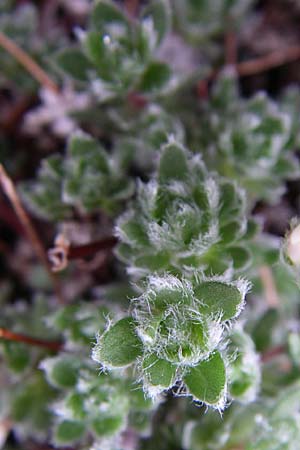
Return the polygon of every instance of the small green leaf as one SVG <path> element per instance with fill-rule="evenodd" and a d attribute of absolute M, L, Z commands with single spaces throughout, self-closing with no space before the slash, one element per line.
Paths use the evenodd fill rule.
<path fill-rule="evenodd" d="M 163 389 L 167 389 L 171 387 L 174 383 L 175 376 L 176 372 L 176 367 L 168 361 L 158 358 L 156 354 L 150 354 L 144 359 L 143 364 L 143 372 L 148 384 L 154 386 L 159 386 Z"/>
<path fill-rule="evenodd" d="M 96 169 L 100 172 L 105 174 L 109 173 L 108 159 L 104 149 L 102 147 L 99 142 L 87 135 L 83 133 L 78 133 L 73 135 L 70 141 L 69 145 L 69 149 L 70 155 L 74 158 L 78 159 L 78 164 L 85 167 L 89 167 Z"/>
<path fill-rule="evenodd" d="M 199 308 L 202 313 L 206 314 L 221 315 L 222 320 L 225 321 L 233 318 L 238 315 L 243 305 L 244 297 L 237 287 L 218 281 L 208 281 L 194 287 L 195 296 L 203 303 Z"/>
<path fill-rule="evenodd" d="M 184 380 L 191 395 L 193 396 L 194 400 L 201 401 L 209 405 L 210 405 L 222 408 L 223 406 L 226 387 L 226 371 L 224 362 L 219 352 L 215 352 L 208 360 L 203 361 L 196 366 L 191 368 L 188 373 L 184 376 Z"/>
<path fill-rule="evenodd" d="M 274 328 L 278 323 L 279 319 L 279 315 L 278 310 L 274 308 L 270 308 L 260 317 L 256 323 L 253 331 L 252 332 L 252 337 L 254 341 L 257 351 L 261 352 L 269 348 L 272 342 L 272 335 Z"/>
<path fill-rule="evenodd" d="M 42 361 L 40 368 L 44 370 L 48 379 L 49 383 L 56 387 L 61 388 L 70 388 L 75 386 L 77 381 L 78 373 L 78 364 L 76 360 L 72 357 L 66 356 L 59 356 L 57 357 L 49 358 Z"/>
<path fill-rule="evenodd" d="M 4 358 L 5 362 L 10 369 L 16 373 L 20 373 L 24 371 L 28 366 L 31 360 L 29 350 L 24 344 L 7 341 L 5 341 L 1 344 L 3 344 Z"/>
<path fill-rule="evenodd" d="M 93 351 L 93 359 L 110 368 L 124 367 L 135 361 L 142 351 L 142 347 L 141 342 L 135 331 L 135 323 L 132 318 L 126 317 L 117 322 L 100 337 Z"/>
<path fill-rule="evenodd" d="M 56 56 L 56 62 L 61 69 L 68 75 L 78 81 L 84 82 L 88 82 L 88 72 L 94 69 L 88 59 L 81 50 L 74 48 L 70 48 L 62 51 Z"/>
<path fill-rule="evenodd" d="M 168 143 L 163 147 L 163 151 L 160 159 L 159 170 L 159 181 L 163 183 L 167 183 L 174 180 L 182 181 L 186 179 L 188 174 L 188 168 L 186 156 L 184 149 L 175 143 Z"/>
<path fill-rule="evenodd" d="M 85 425 L 81 422 L 65 420 L 56 426 L 54 433 L 54 442 L 58 444 L 66 444 L 71 443 L 80 439 L 83 435 L 85 431 Z"/>
<path fill-rule="evenodd" d="M 93 31 L 95 32 L 89 32 L 87 35 L 84 43 L 87 54 L 97 69 L 97 72 L 102 79 L 108 82 L 112 80 L 114 75 L 110 53 L 104 43 L 103 36 L 99 32 Z"/>
<path fill-rule="evenodd" d="M 170 5 L 168 0 L 152 0 L 148 6 L 147 6 L 143 12 L 143 18 L 146 19 L 152 18 L 154 29 L 157 35 L 157 44 L 160 44 L 163 39 L 169 31 L 171 24 L 171 10 Z"/>
<path fill-rule="evenodd" d="M 228 223 L 224 226 L 220 228 L 220 236 L 222 240 L 221 242 L 222 244 L 226 244 L 230 243 L 234 241 L 238 238 L 241 231 L 241 223 L 237 221 L 233 221 Z"/>
<path fill-rule="evenodd" d="M 101 417 L 101 413 L 100 413 L 98 418 L 94 420 L 92 424 L 92 428 L 97 435 L 98 436 L 110 436 L 118 432 L 123 425 L 123 418 L 119 416 L 117 416 Z"/>
<path fill-rule="evenodd" d="M 255 220 L 251 219 L 249 219 L 247 225 L 246 233 L 244 234 L 243 239 L 245 239 L 245 240 L 254 238 L 256 234 L 260 231 L 260 226 Z"/>
<path fill-rule="evenodd" d="M 227 249 L 227 250 L 232 258 L 233 262 L 233 265 L 234 269 L 239 270 L 245 269 L 247 267 L 251 260 L 251 255 L 249 251 L 249 250 L 244 247 L 240 246 L 236 246 L 228 248 Z"/>
<path fill-rule="evenodd" d="M 92 23 L 96 31 L 102 31 L 104 26 L 116 23 L 125 24 L 127 25 L 127 21 L 125 16 L 122 12 L 112 1 L 105 0 L 101 0 L 96 3 L 91 15 Z"/>
<path fill-rule="evenodd" d="M 160 90 L 168 83 L 171 77 L 171 71 L 168 65 L 160 62 L 152 62 L 147 68 L 143 74 L 139 84 L 139 90 L 146 93 Z"/>
<path fill-rule="evenodd" d="M 72 391 L 68 396 L 65 403 L 67 408 L 72 414 L 72 418 L 80 420 L 84 418 L 87 414 L 84 403 L 84 395 L 81 394 L 75 391 Z"/>

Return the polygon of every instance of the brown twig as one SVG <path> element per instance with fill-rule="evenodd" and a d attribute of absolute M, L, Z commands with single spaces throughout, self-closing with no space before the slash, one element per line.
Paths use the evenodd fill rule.
<path fill-rule="evenodd" d="M 31 345 L 40 347 L 45 348 L 49 350 L 58 352 L 58 351 L 62 350 L 63 346 L 64 345 L 60 342 L 56 341 L 49 341 L 28 336 L 23 334 L 17 333 L 15 333 L 9 330 L 4 328 L 0 328 L 0 339 L 1 339 L 18 342 Z"/>
<path fill-rule="evenodd" d="M 295 45 L 283 50 L 280 50 L 272 52 L 267 55 L 253 59 L 248 61 L 244 61 L 233 65 L 237 73 L 240 77 L 244 77 L 258 74 L 279 66 L 290 63 L 299 59 L 300 59 L 300 45 Z M 207 86 L 209 82 L 214 81 L 217 76 L 220 73 L 221 69 L 213 69 L 205 80 L 198 81 L 197 90 L 200 98 L 203 90 L 203 86 Z"/>
<path fill-rule="evenodd" d="M 112 249 L 116 245 L 118 241 L 116 237 L 111 236 L 101 240 L 95 241 L 91 243 L 79 246 L 70 246 L 68 256 L 69 259 L 79 259 L 87 257 L 95 254 L 100 251 Z"/>
<path fill-rule="evenodd" d="M 270 308 L 278 308 L 279 304 L 280 304 L 278 295 L 271 268 L 265 265 L 259 268 L 259 272 L 261 280 L 263 285 L 265 297 L 267 303 Z"/>
<path fill-rule="evenodd" d="M 139 3 L 139 0 L 125 0 L 124 3 L 124 5 L 125 9 L 130 17 L 135 18 L 137 15 Z"/>
<path fill-rule="evenodd" d="M 224 37 L 225 39 L 225 59 L 226 65 L 236 65 L 237 61 L 237 41 L 236 34 L 232 31 L 227 31 Z"/>
<path fill-rule="evenodd" d="M 298 45 L 296 46 L 292 46 L 286 49 L 275 51 L 265 56 L 248 61 L 242 62 L 236 65 L 237 73 L 241 76 L 248 76 L 257 74 L 271 69 L 300 59 L 300 46 Z"/>
<path fill-rule="evenodd" d="M 23 226 L 26 233 L 33 246 L 34 250 L 44 266 L 48 273 L 53 284 L 58 300 L 63 304 L 63 300 L 61 296 L 60 287 L 57 280 L 55 276 L 52 272 L 48 261 L 47 254 L 31 221 L 28 215 L 23 207 L 20 199 L 16 189 L 13 182 L 5 171 L 4 167 L 0 163 L 0 184 L 4 192 L 10 201 L 17 216 L 19 220 Z"/>
<path fill-rule="evenodd" d="M 0 30 L 0 46 L 2 47 L 16 59 L 41 85 L 50 90 L 56 94 L 60 91 L 56 84 L 40 66 L 22 49 L 14 42 L 2 32 Z"/>
<path fill-rule="evenodd" d="M 65 239 L 64 235 L 58 235 L 55 241 L 55 247 L 48 251 L 48 256 L 52 264 L 52 270 L 55 272 L 60 271 L 66 268 L 69 260 L 82 259 L 88 257 L 93 256 L 99 252 L 106 250 L 110 250 L 116 245 L 118 241 L 116 237 L 112 236 L 107 237 L 101 240 L 92 242 L 87 244 L 76 246 L 71 246 L 67 240 Z"/>

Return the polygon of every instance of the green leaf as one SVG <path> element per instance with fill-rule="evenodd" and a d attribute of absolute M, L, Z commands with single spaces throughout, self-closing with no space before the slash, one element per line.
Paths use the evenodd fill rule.
<path fill-rule="evenodd" d="M 220 236 L 222 240 L 221 242 L 222 244 L 226 244 L 230 243 L 234 241 L 238 238 L 241 231 L 241 223 L 237 221 L 232 221 L 220 228 Z"/>
<path fill-rule="evenodd" d="M 87 135 L 83 133 L 78 133 L 73 135 L 70 141 L 69 146 L 69 151 L 71 156 L 79 160 L 79 164 L 84 167 L 90 167 L 96 169 L 102 173 L 108 174 L 109 172 L 108 159 L 106 154 L 99 142 Z"/>
<path fill-rule="evenodd" d="M 244 247 L 240 246 L 236 246 L 232 247 L 229 247 L 227 250 L 229 253 L 233 261 L 233 265 L 234 269 L 239 270 L 245 269 L 247 267 L 251 260 L 251 255 L 249 251 L 249 250 Z"/>
<path fill-rule="evenodd" d="M 159 386 L 163 389 L 167 389 L 171 387 L 174 383 L 176 371 L 176 367 L 168 361 L 158 358 L 156 354 L 150 354 L 144 359 L 143 364 L 143 373 L 146 379 L 150 386 Z"/>
<path fill-rule="evenodd" d="M 84 42 L 87 54 L 97 69 L 97 72 L 102 79 L 110 83 L 113 79 L 114 73 L 113 74 L 114 69 L 111 58 L 108 49 L 105 45 L 103 40 L 103 36 L 99 33 L 95 31 L 96 32 L 89 32 L 86 37 L 85 42 Z"/>
<path fill-rule="evenodd" d="M 72 418 L 80 420 L 84 418 L 87 414 L 84 403 L 84 395 L 81 394 L 75 391 L 72 391 L 66 398 L 65 404 L 68 410 L 70 410 L 72 414 Z"/>
<path fill-rule="evenodd" d="M 217 281 L 208 281 L 194 287 L 195 296 L 204 304 L 198 307 L 202 313 L 205 314 L 221 315 L 222 320 L 225 321 L 233 318 L 239 314 L 243 305 L 244 297 L 238 288 L 232 285 Z"/>
<path fill-rule="evenodd" d="M 177 180 L 179 181 L 183 181 L 187 178 L 188 174 L 188 168 L 186 156 L 184 149 L 180 146 L 175 143 L 168 143 L 163 147 L 163 151 L 160 159 L 159 170 L 159 181 L 162 183 L 166 183 Z"/>
<path fill-rule="evenodd" d="M 124 425 L 123 418 L 119 416 L 101 417 L 100 412 L 99 417 L 92 422 L 92 428 L 97 435 L 98 436 L 110 436 L 118 432 L 123 426 Z"/>
<path fill-rule="evenodd" d="M 65 420 L 57 425 L 54 431 L 54 442 L 58 444 L 66 444 L 71 443 L 79 440 L 83 436 L 85 431 L 85 427 L 84 423 L 76 421 Z"/>
<path fill-rule="evenodd" d="M 91 15 L 92 23 L 96 31 L 102 31 L 105 26 L 116 23 L 123 24 L 127 26 L 128 25 L 127 20 L 125 16 L 122 12 L 113 2 L 108 0 L 101 0 L 96 3 Z"/>
<path fill-rule="evenodd" d="M 142 345 L 140 340 L 135 331 L 135 323 L 133 319 L 129 317 L 126 317 L 117 322 L 102 335 L 98 340 L 93 352 L 93 359 L 110 368 L 124 367 L 135 361 L 137 357 L 141 355 L 142 349 Z"/>
<path fill-rule="evenodd" d="M 94 70 L 94 68 L 88 59 L 80 49 L 73 48 L 69 48 L 62 51 L 56 55 L 56 62 L 61 69 L 68 75 L 78 81 L 85 82 L 89 81 L 88 72 Z"/>
<path fill-rule="evenodd" d="M 24 371 L 28 366 L 31 360 L 30 355 L 28 348 L 24 344 L 7 341 L 2 342 L 3 347 L 4 357 L 5 362 L 10 369 L 16 373 L 20 373 Z"/>
<path fill-rule="evenodd" d="M 252 332 L 252 337 L 254 341 L 257 351 L 261 352 L 269 348 L 272 343 L 272 335 L 274 328 L 278 323 L 279 319 L 279 315 L 278 310 L 274 308 L 270 308 L 261 316 L 255 325 L 254 329 Z"/>
<path fill-rule="evenodd" d="M 209 405 L 222 408 L 223 406 L 226 387 L 226 371 L 224 362 L 219 352 L 215 352 L 208 360 L 203 361 L 196 366 L 191 368 L 187 374 L 183 378 L 188 390 L 195 400 L 203 402 Z"/>
<path fill-rule="evenodd" d="M 64 355 L 65 356 L 60 356 L 46 359 L 41 362 L 40 367 L 42 369 L 46 372 L 47 380 L 48 378 L 49 383 L 56 387 L 61 388 L 71 388 L 75 386 L 77 381 L 78 375 L 78 363 L 75 358 Z"/>
<path fill-rule="evenodd" d="M 152 62 L 145 71 L 142 75 L 138 88 L 140 91 L 148 93 L 160 90 L 168 83 L 171 77 L 171 71 L 168 65 L 160 62 Z"/>
<path fill-rule="evenodd" d="M 171 24 L 171 9 L 170 4 L 168 0 L 152 0 L 148 6 L 144 9 L 142 18 L 145 19 L 151 18 L 153 22 L 154 28 L 157 35 L 157 45 L 160 44 L 168 32 L 170 28 Z"/>

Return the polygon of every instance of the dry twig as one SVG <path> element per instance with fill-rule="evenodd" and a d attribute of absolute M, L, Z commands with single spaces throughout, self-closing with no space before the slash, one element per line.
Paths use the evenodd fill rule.
<path fill-rule="evenodd" d="M 62 299 L 59 286 L 58 281 L 52 272 L 49 264 L 46 252 L 34 227 L 31 221 L 22 204 L 16 189 L 13 182 L 5 171 L 4 167 L 0 163 L 0 184 L 3 190 L 10 201 L 17 216 L 19 220 L 23 226 L 26 233 L 37 255 L 41 261 L 48 273 L 53 284 L 58 299 L 62 304 L 64 299 Z"/>
<path fill-rule="evenodd" d="M 271 69 L 300 59 L 300 45 L 296 46 L 292 46 L 286 49 L 275 51 L 265 56 L 248 61 L 243 62 L 236 64 L 237 73 L 241 76 L 248 76 L 257 74 Z"/>
<path fill-rule="evenodd" d="M 225 35 L 225 57 L 226 65 L 236 65 L 237 61 L 237 40 L 236 35 L 233 31 L 228 31 Z"/>
<path fill-rule="evenodd" d="M 18 342 L 31 345 L 40 347 L 45 348 L 52 351 L 60 351 L 62 348 L 62 344 L 61 342 L 53 341 L 49 341 L 28 336 L 23 334 L 17 333 L 15 333 L 9 330 L 4 328 L 0 328 L 0 339 L 1 339 Z"/>
<path fill-rule="evenodd" d="M 44 87 L 50 90 L 56 94 L 58 94 L 59 90 L 58 86 L 56 84 L 42 68 L 22 49 L 14 42 L 2 32 L 0 30 L 0 46 L 3 48 L 15 58 L 32 76 L 35 79 Z"/>
<path fill-rule="evenodd" d="M 48 251 L 48 257 L 52 264 L 52 271 L 57 272 L 62 270 L 66 268 L 69 260 L 81 259 L 92 256 L 96 254 L 105 250 L 111 250 L 117 243 L 117 238 L 113 236 L 106 237 L 101 240 L 92 242 L 87 244 L 76 246 L 71 246 L 67 239 L 65 238 L 63 234 L 59 234 L 55 240 L 55 246 Z"/>
<path fill-rule="evenodd" d="M 276 67 L 296 61 L 300 58 L 300 45 L 296 45 L 285 49 L 272 52 L 267 55 L 250 60 L 241 62 L 236 64 L 232 64 L 239 76 L 244 77 L 258 74 Z M 199 98 L 207 97 L 202 93 L 207 91 L 208 83 L 212 81 L 217 77 L 221 70 L 222 69 L 215 69 L 210 73 L 206 79 L 200 81 L 197 85 L 197 90 Z M 233 53 L 233 44 L 230 40 L 230 35 L 226 35 L 226 60 L 230 60 L 234 58 Z"/>

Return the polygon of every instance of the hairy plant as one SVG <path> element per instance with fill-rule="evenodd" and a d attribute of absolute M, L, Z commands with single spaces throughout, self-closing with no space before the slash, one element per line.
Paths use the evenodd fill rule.
<path fill-rule="evenodd" d="M 285 66 L 300 58 L 299 46 L 261 56 L 268 42 L 249 42 L 249 24 L 261 22 L 262 32 L 268 24 L 268 37 L 278 17 L 293 30 L 295 19 L 289 10 L 281 17 L 282 2 L 275 0 L 272 14 L 264 1 L 240 0 L 174 0 L 140 1 L 86 0 L 46 2 L 4 0 L 0 6 L 1 99 L 0 183 L 4 196 L 0 198 L 1 239 L 0 322 L 0 448 L 13 450 L 55 447 L 79 450 L 252 450 L 297 449 L 299 440 L 299 409 L 300 347 L 299 296 L 300 236 L 299 212 L 299 86 L 289 83 L 297 76 Z"/>

